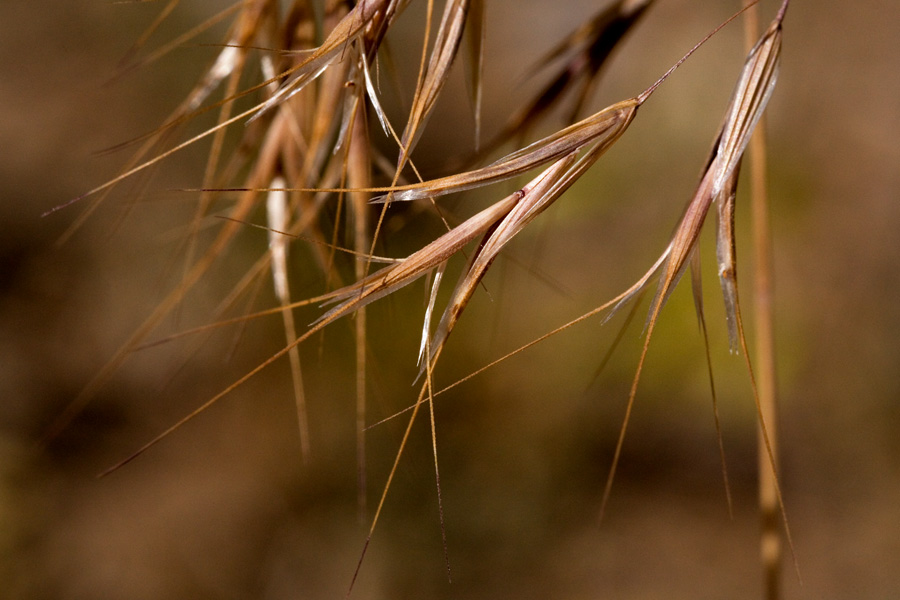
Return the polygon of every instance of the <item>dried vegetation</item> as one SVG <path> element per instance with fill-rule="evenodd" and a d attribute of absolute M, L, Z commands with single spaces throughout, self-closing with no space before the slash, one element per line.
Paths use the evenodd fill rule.
<path fill-rule="evenodd" d="M 67 237 L 109 197 L 111 190 L 197 142 L 209 140 L 208 164 L 195 190 L 180 190 L 195 200 L 196 210 L 182 244 L 184 270 L 179 282 L 55 422 L 47 436 L 58 435 L 134 352 L 152 343 L 193 343 L 206 332 L 278 313 L 283 321 L 284 347 L 107 472 L 117 470 L 277 360 L 288 360 L 292 376 L 301 451 L 304 460 L 315 454 L 303 380 L 307 369 L 297 348 L 342 317 L 354 316 L 359 505 L 370 524 L 366 546 L 375 528 L 412 428 L 422 408 L 428 410 L 439 507 L 441 498 L 434 397 L 461 381 L 437 390 L 434 376 L 450 336 L 492 265 L 513 239 L 559 200 L 626 132 L 641 108 L 690 53 L 642 93 L 594 112 L 587 110 L 610 56 L 653 4 L 653 0 L 615 0 L 556 45 L 533 70 L 556 69 L 533 98 L 510 109 L 507 122 L 500 128 L 484 127 L 481 111 L 486 31 L 484 0 L 426 1 L 420 52 L 390 47 L 392 29 L 409 2 L 405 0 L 308 1 L 243 0 L 159 50 L 147 50 L 155 29 L 180 3 L 170 0 L 124 61 L 123 72 L 157 59 L 218 22 L 230 22 L 227 37 L 195 86 L 160 128 L 118 148 L 137 148 L 122 174 L 71 202 L 85 208 Z M 465 380 L 594 315 L 609 317 L 626 303 L 637 302 L 655 285 L 645 327 L 645 337 L 603 497 L 603 506 L 609 497 L 649 344 L 665 304 L 689 266 L 698 318 L 706 337 L 700 277 L 700 233 L 711 209 L 716 217 L 716 259 L 732 351 L 748 356 L 738 294 L 734 215 L 741 160 L 775 86 L 787 0 L 750 50 L 695 191 L 662 254 L 632 286 L 600 306 L 476 371 Z M 373 426 L 368 415 L 367 306 L 423 278 L 431 283 L 422 316 L 418 397 L 402 414 L 409 422 L 375 510 L 366 509 L 366 431 Z M 267 230 L 268 245 L 209 322 L 161 340 L 152 337 L 217 262 L 225 261 L 238 236 L 256 228 Z M 464 71 L 472 108 L 472 148 L 466 158 L 446 157 L 456 168 L 426 179 L 415 165 L 415 151 L 457 62 Z M 442 224 L 445 232 L 403 258 L 379 256 L 387 236 L 404 236 L 404 230 L 388 224 L 409 214 L 427 214 Z M 400 60 L 417 62 L 416 84 L 402 124 L 395 122 L 399 107 L 383 106 L 383 87 L 392 85 L 391 63 Z M 296 283 L 290 255 L 302 244 L 321 273 L 326 289 L 303 289 Z M 245 315 L 238 307 L 270 277 L 277 306 Z M 447 195 L 459 193 L 463 207 L 471 190 L 480 190 L 477 199 L 494 198 L 487 206 L 462 217 L 444 202 Z M 567 122 L 556 131 L 527 144 L 529 132 L 546 126 L 561 105 Z M 447 300 L 440 301 L 444 272 L 454 259 L 464 264 Z M 297 321 L 294 311 L 309 304 L 326 307 L 312 324 Z M 774 449 L 759 411 L 766 467 L 776 470 Z M 216 123 L 198 133 L 185 134 L 194 119 L 214 111 Z M 517 180 L 515 192 L 503 193 L 497 182 Z M 775 487 L 785 532 L 787 522 L 777 483 Z M 199 233 L 210 227 L 216 231 L 210 240 Z M 759 407 L 749 358 L 746 363 Z M 495 158 L 500 148 L 519 148 Z"/>

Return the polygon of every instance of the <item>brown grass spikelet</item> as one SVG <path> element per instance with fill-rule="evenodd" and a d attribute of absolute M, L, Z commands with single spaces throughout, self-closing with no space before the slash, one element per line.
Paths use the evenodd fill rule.
<path fill-rule="evenodd" d="M 734 199 L 739 169 L 743 153 L 771 95 L 776 80 L 781 49 L 782 23 L 787 1 L 775 19 L 748 55 L 732 96 L 711 155 L 692 199 L 688 204 L 667 248 L 653 266 L 619 303 L 625 302 L 647 285 L 655 274 L 659 276 L 659 284 L 648 315 L 645 341 L 630 393 L 627 407 L 602 503 L 604 508 L 610 491 L 642 369 L 654 328 L 661 310 L 696 252 L 699 235 L 709 210 L 714 202 L 720 207 L 717 241 L 717 254 L 719 261 L 719 273 L 726 305 L 726 316 L 733 345 L 739 339 L 746 357 L 746 348 L 738 309 L 733 219 Z"/>

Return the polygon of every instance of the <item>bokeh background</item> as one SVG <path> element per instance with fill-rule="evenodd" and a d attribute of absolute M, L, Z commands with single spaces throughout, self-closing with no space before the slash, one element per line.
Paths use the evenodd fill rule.
<path fill-rule="evenodd" d="M 163 4 L 92 1 L 4 0 L 0 14 L 0 465 L 0 598 L 336 598 L 345 595 L 363 547 L 370 518 L 406 423 L 403 417 L 368 431 L 367 518 L 358 517 L 351 321 L 340 322 L 304 349 L 314 448 L 308 465 L 301 464 L 287 364 L 276 364 L 140 459 L 103 480 L 94 477 L 280 348 L 284 336 L 277 319 L 217 333 L 192 355 L 189 344 L 169 344 L 135 354 L 59 438 L 38 444 L 48 426 L 161 299 L 180 273 L 179 243 L 195 198 L 166 190 L 200 183 L 204 148 L 198 146 L 161 165 L 152 179 L 126 183 L 64 246 L 55 242 L 80 213 L 78 205 L 41 219 L 41 213 L 114 176 L 128 154 L 96 155 L 97 151 L 150 130 L 175 106 L 217 49 L 193 44 L 110 84 L 118 62 Z M 440 397 L 436 411 L 444 516 L 453 584 L 446 577 L 427 421 L 418 422 L 352 593 L 354 598 L 758 598 L 755 419 L 749 382 L 740 357 L 730 355 L 713 270 L 708 271 L 706 303 L 734 509 L 731 519 L 725 501 L 702 344 L 686 286 L 674 295 L 656 331 L 610 503 L 600 523 L 600 498 L 640 347 L 641 311 L 605 372 L 593 376 L 624 315 L 603 326 L 595 319 L 556 337 Z M 898 4 L 888 0 L 795 2 L 786 19 L 782 73 L 769 111 L 783 486 L 803 586 L 785 559 L 785 598 L 882 598 L 900 596 L 900 276 L 900 55 L 897 51 Z M 436 379 L 445 384 L 607 300 L 642 274 L 663 248 L 697 178 L 742 61 L 741 27 L 733 26 L 716 36 L 646 103 L 629 132 L 578 186 L 537 220 L 497 263 L 451 339 Z M 542 80 L 523 77 L 531 64 L 603 3 L 494 0 L 489 2 L 486 121 L 493 128 Z M 660 0 L 614 58 L 592 106 L 599 107 L 638 93 L 739 3 Z M 415 359 L 424 292 L 421 283 L 371 307 L 371 423 L 414 402 Z M 266 245 L 264 234 L 248 232 L 163 329 L 172 332 L 202 322 Z M 448 91 L 416 157 L 432 173 L 471 147 L 470 118 L 463 91 Z M 433 218 L 401 213 L 383 252 L 401 257 L 440 232 Z M 150 44 L 159 45 L 225 5 L 207 0 L 184 2 Z M 398 65 L 419 54 L 413 35 L 423 16 L 421 1 L 408 9 L 393 48 Z M 751 270 L 746 199 L 740 198 L 738 244 L 746 307 Z M 323 283 L 297 248 L 294 295 L 318 293 Z M 447 200 L 462 215 L 476 201 Z M 266 283 L 255 307 L 274 302 Z M 703 247 L 708 269 L 714 255 L 708 234 Z M 315 319 L 314 309 L 297 314 L 300 324 Z M 219 42 L 220 29 L 200 41 Z"/>

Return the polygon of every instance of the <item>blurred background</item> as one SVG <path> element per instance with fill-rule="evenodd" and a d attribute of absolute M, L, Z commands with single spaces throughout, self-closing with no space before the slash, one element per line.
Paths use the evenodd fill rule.
<path fill-rule="evenodd" d="M 281 348 L 285 336 L 277 317 L 217 332 L 203 345 L 169 344 L 136 353 L 60 436 L 41 445 L 48 427 L 161 300 L 182 271 L 181 245 L 195 197 L 169 189 L 200 185 L 205 145 L 186 150 L 143 179 L 125 182 L 63 246 L 56 241 L 85 208 L 76 205 L 41 219 L 41 214 L 115 176 L 130 154 L 97 152 L 151 130 L 174 108 L 218 50 L 194 42 L 110 84 L 120 59 L 164 4 L 91 1 L 7 0 L 0 4 L 0 184 L 0 550 L 1 597 L 8 598 L 333 598 L 345 595 L 362 551 L 368 526 L 407 421 L 402 416 L 367 432 L 367 515 L 360 521 L 357 500 L 352 320 L 344 319 L 303 347 L 313 449 L 308 465 L 301 464 L 288 364 L 278 362 L 130 465 L 101 480 L 95 477 Z M 435 406 L 444 519 L 453 583 L 447 583 L 427 418 L 418 421 L 353 589 L 354 598 L 759 598 L 755 414 L 743 358 L 730 355 L 715 277 L 713 236 L 704 235 L 707 314 L 734 512 L 726 504 L 702 342 L 686 285 L 674 294 L 655 331 L 609 505 L 600 523 L 600 500 L 640 349 L 642 306 L 607 369 L 594 376 L 627 311 L 602 326 L 597 318 L 553 338 L 441 396 Z M 881 598 L 900 595 L 900 309 L 900 242 L 900 54 L 896 50 L 898 5 L 890 0 L 793 2 L 786 18 L 782 70 L 769 113 L 783 490 L 803 586 L 785 558 L 785 598 Z M 638 278 L 661 252 L 697 180 L 744 56 L 741 26 L 723 30 L 649 99 L 625 137 L 498 260 L 453 336 L 435 378 L 441 387 L 611 298 Z M 545 79 L 524 75 L 557 41 L 606 3 L 494 0 L 488 3 L 485 121 L 490 132 Z M 591 105 L 593 110 L 639 93 L 739 3 L 659 0 L 616 54 Z M 425 292 L 421 282 L 370 308 L 370 423 L 414 403 L 416 359 Z M 207 322 L 212 309 L 266 247 L 265 233 L 247 231 L 159 334 Z M 471 150 L 471 116 L 458 76 L 413 157 L 431 172 Z M 402 212 L 382 253 L 402 257 L 440 233 L 434 218 Z M 223 7 L 226 2 L 184 1 L 150 42 L 156 48 Z M 413 3 L 392 46 L 397 64 L 418 56 L 424 3 Z M 745 311 L 749 315 L 751 260 L 746 196 L 738 198 L 738 253 Z M 316 295 L 324 284 L 298 246 L 294 296 Z M 462 214 L 515 188 L 500 186 L 494 195 L 449 199 L 447 207 Z M 252 310 L 275 304 L 265 284 Z M 316 319 L 316 308 L 297 312 L 300 325 Z M 761 12 L 766 23 L 778 6 L 766 0 Z M 221 27 L 199 41 L 220 43 Z"/>

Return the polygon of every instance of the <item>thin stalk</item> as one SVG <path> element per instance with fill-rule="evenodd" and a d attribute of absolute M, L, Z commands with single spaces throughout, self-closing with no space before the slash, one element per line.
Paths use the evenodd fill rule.
<path fill-rule="evenodd" d="M 757 367 L 760 408 L 769 435 L 771 458 L 778 465 L 778 441 L 774 333 L 772 302 L 772 241 L 770 227 L 770 214 L 767 190 L 767 166 L 765 120 L 763 115 L 749 144 L 751 188 L 752 240 L 754 258 L 753 293 L 753 308 L 756 343 L 754 355 Z M 760 423 L 758 430 L 758 455 L 760 523 L 760 555 L 763 572 L 763 597 L 767 600 L 778 600 L 781 596 L 780 582 L 781 576 L 782 542 L 779 524 L 776 474 L 773 472 Z M 749 51 L 759 36 L 759 14 L 758 5 L 748 9 L 744 22 L 745 43 Z"/>
<path fill-rule="evenodd" d="M 358 516 L 360 523 L 364 522 L 366 514 L 366 466 L 365 437 L 367 397 L 366 392 L 367 315 L 365 305 L 356 312 L 355 329 L 356 355 L 356 431 L 357 463 L 357 494 Z M 360 96 L 351 128 L 348 162 L 348 173 L 350 186 L 364 188 L 371 185 L 371 157 L 364 101 Z M 369 237 L 369 194 L 364 192 L 354 192 L 350 194 L 354 219 L 354 248 L 357 253 L 364 254 L 370 249 L 371 241 Z M 358 280 L 364 278 L 369 260 L 355 262 L 355 275 Z"/>

